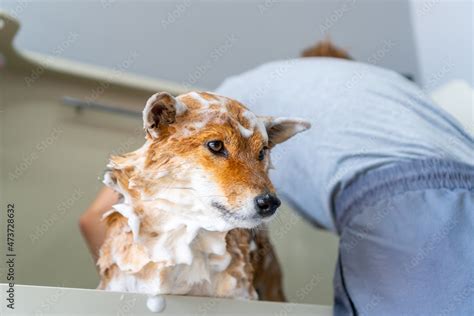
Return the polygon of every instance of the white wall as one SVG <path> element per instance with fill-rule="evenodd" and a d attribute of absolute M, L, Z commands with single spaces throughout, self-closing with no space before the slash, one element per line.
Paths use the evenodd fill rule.
<path fill-rule="evenodd" d="M 411 0 L 412 15 L 420 67 L 420 82 L 426 90 L 430 91 L 452 79 L 462 79 L 474 86 L 473 75 L 473 41 L 474 37 L 473 30 L 473 0 Z"/>
<path fill-rule="evenodd" d="M 22 22 L 22 28 L 16 42 L 19 48 L 31 50 L 109 67 L 122 69 L 145 75 L 162 78 L 210 89 L 214 88 L 227 76 L 238 73 L 270 60 L 298 56 L 301 50 L 330 34 L 335 43 L 349 50 L 350 54 L 360 61 L 367 61 L 405 73 L 417 76 L 418 69 L 410 16 L 408 0 L 389 1 L 367 0 L 341 0 L 278 2 L 273 0 L 251 1 L 211 1 L 198 3 L 187 0 L 158 2 L 146 1 L 123 1 L 107 0 L 66 2 L 50 1 L 2 0 L 0 5 Z"/>

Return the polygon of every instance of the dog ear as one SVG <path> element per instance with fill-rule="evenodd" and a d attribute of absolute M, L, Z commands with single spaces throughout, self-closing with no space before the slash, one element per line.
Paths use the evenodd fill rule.
<path fill-rule="evenodd" d="M 170 94 L 166 92 L 162 92 L 152 95 L 147 101 L 143 113 L 143 119 L 144 129 L 154 138 L 158 137 L 159 126 L 168 125 L 174 123 L 176 119 L 176 117 L 181 115 L 187 110 L 186 106 Z"/>
<path fill-rule="evenodd" d="M 287 140 L 295 135 L 308 129 L 311 127 L 311 122 L 298 118 L 276 117 L 259 117 L 263 123 L 266 129 L 268 136 L 269 147 L 272 147 Z"/>

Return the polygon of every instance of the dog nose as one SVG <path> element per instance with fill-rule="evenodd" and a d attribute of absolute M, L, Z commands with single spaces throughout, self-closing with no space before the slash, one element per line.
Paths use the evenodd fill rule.
<path fill-rule="evenodd" d="M 255 202 L 257 206 L 257 213 L 263 217 L 265 217 L 273 215 L 278 207 L 281 205 L 281 201 L 273 194 L 267 193 L 260 195 L 255 198 Z"/>

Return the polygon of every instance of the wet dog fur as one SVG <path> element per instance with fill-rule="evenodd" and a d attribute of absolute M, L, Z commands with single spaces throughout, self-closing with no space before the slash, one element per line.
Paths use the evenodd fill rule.
<path fill-rule="evenodd" d="M 164 92 L 153 95 L 147 102 L 143 114 L 146 143 L 136 151 L 111 158 L 103 182 L 121 195 L 121 202 L 103 216 L 107 226 L 107 237 L 101 249 L 98 263 L 101 279 L 99 289 L 145 293 L 152 295 L 173 294 L 284 301 L 281 270 L 265 229 L 265 223 L 271 219 L 278 204 L 273 206 L 271 214 L 263 214 L 255 199 L 265 194 L 276 198 L 275 190 L 268 176 L 271 149 L 298 133 L 310 128 L 310 123 L 302 119 L 288 118 L 258 117 L 238 101 L 207 92 L 192 92 L 176 97 Z"/>

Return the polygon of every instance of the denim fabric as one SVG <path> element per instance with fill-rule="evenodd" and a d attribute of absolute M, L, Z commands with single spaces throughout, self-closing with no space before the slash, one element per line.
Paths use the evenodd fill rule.
<path fill-rule="evenodd" d="M 422 160 L 401 164 L 381 170 L 374 170 L 354 181 L 338 198 L 336 213 L 344 216 L 340 218 L 340 237 L 339 258 L 334 279 L 335 293 L 335 315 L 474 315 L 474 168 L 468 165 L 443 160 Z"/>

